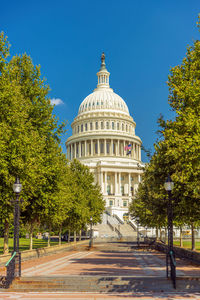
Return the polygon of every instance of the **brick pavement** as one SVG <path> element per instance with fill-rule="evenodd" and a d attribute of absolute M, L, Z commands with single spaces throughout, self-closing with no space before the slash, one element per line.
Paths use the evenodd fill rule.
<path fill-rule="evenodd" d="M 22 276 L 49 276 L 80 275 L 90 275 L 127 276 L 154 276 L 165 277 L 166 273 L 165 260 L 165 254 L 151 250 L 142 250 L 132 249 L 130 252 L 120 251 L 121 252 L 105 250 L 107 245 L 101 245 L 100 249 L 97 248 L 92 251 L 72 251 L 51 255 L 50 256 L 32 260 L 22 263 Z M 199 265 L 190 263 L 185 260 L 177 258 L 177 276 L 200 276 L 200 269 Z"/>
<path fill-rule="evenodd" d="M 95 276 L 99 275 L 114 276 L 152 276 L 165 277 L 165 254 L 152 250 L 139 250 L 128 245 L 120 243 L 111 245 L 105 244 L 98 245 L 90 251 L 86 251 L 84 247 L 77 251 L 71 251 L 54 254 L 36 259 L 26 261 L 22 263 L 22 276 L 54 276 L 58 277 L 67 275 L 76 276 L 80 275 L 85 276 Z M 96 293 L 70 293 L 62 292 L 42 293 L 38 292 L 26 293 L 14 293 L 0 292 L 0 299 L 89 299 L 105 299 L 109 298 L 116 299 L 157 299 L 200 299 L 200 293 L 196 293 L 192 294 L 176 292 L 177 293 L 139 293 L 129 294 L 123 293 L 123 295 L 111 294 L 113 295 L 104 295 Z M 177 276 L 199 276 L 200 272 L 199 265 L 190 263 L 188 261 L 181 259 L 177 259 Z M 3 269 L 0 269 L 2 275 Z"/>

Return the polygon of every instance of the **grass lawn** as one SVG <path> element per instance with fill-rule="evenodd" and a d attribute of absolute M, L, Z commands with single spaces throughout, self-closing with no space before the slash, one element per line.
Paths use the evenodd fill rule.
<path fill-rule="evenodd" d="M 189 240 L 183 240 L 183 248 L 190 249 L 191 251 L 191 241 Z M 200 251 L 200 241 L 196 241 L 195 243 L 196 251 Z M 174 245 L 177 246 L 181 245 L 180 244 L 180 242 L 178 241 L 174 241 Z"/>
<path fill-rule="evenodd" d="M 20 251 L 29 250 L 30 240 L 31 239 L 21 238 L 20 237 L 19 244 Z M 45 247 L 47 246 L 47 240 L 33 238 L 33 249 Z M 9 251 L 10 253 L 13 249 L 13 238 L 9 238 Z M 3 238 L 0 238 L 0 254 L 3 254 Z M 58 241 L 53 240 L 50 244 L 51 246 L 56 245 L 58 245 Z M 67 242 L 62 242 L 62 244 L 65 244 Z"/>

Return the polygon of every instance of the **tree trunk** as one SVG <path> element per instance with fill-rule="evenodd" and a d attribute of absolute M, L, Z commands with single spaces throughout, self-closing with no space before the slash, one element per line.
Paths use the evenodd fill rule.
<path fill-rule="evenodd" d="M 3 252 L 4 254 L 8 254 L 9 252 L 9 248 L 8 244 L 9 238 L 9 224 L 7 220 L 6 219 L 4 226 L 4 248 Z"/>
<path fill-rule="evenodd" d="M 183 238 L 182 227 L 180 227 L 180 247 L 183 247 Z"/>
<path fill-rule="evenodd" d="M 162 240 L 162 231 L 160 227 L 159 230 L 159 239 Z"/>
<path fill-rule="evenodd" d="M 158 228 L 156 226 L 156 241 L 158 238 Z"/>
<path fill-rule="evenodd" d="M 81 241 L 81 235 L 82 231 L 80 229 L 79 234 L 79 241 Z"/>
<path fill-rule="evenodd" d="M 76 244 L 76 231 L 74 231 L 74 241 Z"/>
<path fill-rule="evenodd" d="M 30 245 L 29 250 L 32 250 L 33 246 L 33 225 L 31 222 L 30 233 Z"/>
<path fill-rule="evenodd" d="M 167 244 L 167 228 L 165 226 L 165 244 Z"/>
<path fill-rule="evenodd" d="M 59 229 L 59 245 L 61 245 L 61 240 L 62 228 L 62 224 Z"/>
<path fill-rule="evenodd" d="M 191 250 L 193 250 L 194 252 L 195 248 L 195 236 L 194 225 L 192 222 L 191 226 L 192 236 L 192 245 Z"/>
<path fill-rule="evenodd" d="M 51 233 L 51 226 L 49 226 L 49 230 L 48 241 L 47 247 L 50 247 L 50 243 Z"/>
<path fill-rule="evenodd" d="M 68 244 L 70 241 L 70 236 L 71 232 L 72 231 L 68 230 Z"/>

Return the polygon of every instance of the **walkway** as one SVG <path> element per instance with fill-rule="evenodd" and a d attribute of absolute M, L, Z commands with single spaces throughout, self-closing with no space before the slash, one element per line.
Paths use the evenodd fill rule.
<path fill-rule="evenodd" d="M 88 275 L 127 276 L 151 276 L 166 277 L 166 267 L 165 254 L 152 250 L 138 250 L 127 243 L 106 243 L 97 246 L 91 251 L 80 251 L 74 252 L 76 251 L 65 252 L 36 259 L 22 263 L 22 276 L 53 276 L 76 275 Z M 177 276 L 200 276 L 200 269 L 199 265 L 190 263 L 185 260 L 177 258 Z"/>
<path fill-rule="evenodd" d="M 36 276 L 57 277 L 70 276 L 70 278 L 81 276 L 118 276 L 146 277 L 161 278 L 166 276 L 165 255 L 157 251 L 137 249 L 130 243 L 107 243 L 103 244 L 95 245 L 91 251 L 88 251 L 84 245 L 79 251 L 72 251 L 55 254 L 28 261 L 22 263 L 22 277 Z M 161 293 L 142 292 L 117 294 L 109 294 L 70 292 L 54 292 L 50 293 L 46 292 L 31 292 L 27 293 L 21 292 L 0 292 L 0 300 L 7 299 L 77 299 L 98 300 L 111 298 L 112 299 L 138 299 L 142 300 L 147 299 L 200 299 L 200 288 L 198 293 L 194 293 L 168 292 L 165 290 Z M 198 265 L 190 263 L 184 260 L 177 259 L 177 276 L 189 276 L 198 277 L 200 274 L 200 270 Z"/>

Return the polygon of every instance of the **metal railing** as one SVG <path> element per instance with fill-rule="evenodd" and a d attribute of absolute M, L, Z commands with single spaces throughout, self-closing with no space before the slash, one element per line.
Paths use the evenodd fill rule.
<path fill-rule="evenodd" d="M 9 288 L 10 285 L 14 279 L 14 278 L 22 276 L 21 275 L 21 253 L 19 252 L 14 252 L 12 256 L 6 264 L 5 266 L 6 268 L 6 279 L 5 288 Z"/>
<path fill-rule="evenodd" d="M 169 275 L 169 258 L 170 260 L 170 275 L 173 285 L 173 286 L 176 290 L 176 266 L 175 255 L 173 251 L 169 251 L 166 256 L 166 267 L 167 265 L 166 272 L 167 272 L 166 276 L 168 279 Z"/>

